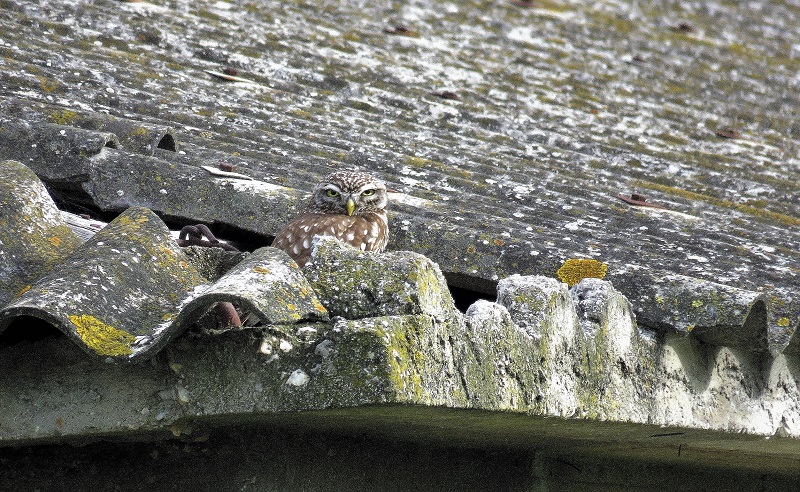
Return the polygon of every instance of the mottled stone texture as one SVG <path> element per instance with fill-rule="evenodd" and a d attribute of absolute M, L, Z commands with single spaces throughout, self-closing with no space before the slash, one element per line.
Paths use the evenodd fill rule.
<path fill-rule="evenodd" d="M 15 161 L 0 162 L 0 306 L 4 305 L 29 289 L 32 283 L 55 266 L 74 250 L 82 242 L 63 220 L 58 210 L 38 177 L 27 167 Z"/>
<path fill-rule="evenodd" d="M 426 314 L 443 320 L 453 316 L 455 310 L 447 284 L 438 266 L 429 259 L 420 254 L 405 251 L 382 254 L 363 253 L 333 238 L 324 236 L 315 238 L 311 261 L 305 269 L 305 273 L 324 304 L 332 315 L 353 319 L 390 315 Z"/>

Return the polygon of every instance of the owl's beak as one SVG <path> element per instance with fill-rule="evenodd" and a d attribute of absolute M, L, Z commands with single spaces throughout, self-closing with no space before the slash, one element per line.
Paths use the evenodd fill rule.
<path fill-rule="evenodd" d="M 355 203 L 352 197 L 353 196 L 349 196 L 346 204 L 346 208 L 348 216 L 352 216 L 355 208 Z"/>

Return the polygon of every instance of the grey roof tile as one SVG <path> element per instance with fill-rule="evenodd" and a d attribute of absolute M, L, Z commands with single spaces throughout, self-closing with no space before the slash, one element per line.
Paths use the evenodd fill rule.
<path fill-rule="evenodd" d="M 1 72 L 3 133 L 14 138 L 11 145 L 0 142 L 0 157 L 31 163 L 50 188 L 105 210 L 119 211 L 143 205 L 168 218 L 224 223 L 269 238 L 295 211 L 311 183 L 334 167 L 358 168 L 382 174 L 398 192 L 393 198 L 391 249 L 421 252 L 439 264 L 450 284 L 493 293 L 498 280 L 513 274 L 554 276 L 568 258 L 593 258 L 608 264 L 608 276 L 632 302 L 641 322 L 667 330 L 692 329 L 710 341 L 727 332 L 732 343 L 792 352 L 800 344 L 795 336 L 800 319 L 798 136 L 793 97 L 798 66 L 791 27 L 798 22 L 796 9 L 779 2 L 750 7 L 712 5 L 689 12 L 694 32 L 671 31 L 670 10 L 657 3 L 572 4 L 559 8 L 519 9 L 506 2 L 404 5 L 388 12 L 379 5 L 328 5 L 193 3 L 49 2 L 45 5 L 11 1 L 0 19 L 0 28 L 16 33 L 0 45 L 7 68 Z M 614 197 L 641 192 L 663 208 L 636 207 Z M 383 30 L 396 19 L 403 20 L 418 36 L 394 36 Z M 668 299 L 692 298 L 681 313 L 659 305 L 662 290 Z M 253 181 L 209 174 L 225 162 Z M 208 73 L 226 70 L 249 82 L 226 81 Z M 708 311 L 717 290 L 727 306 Z M 168 134 L 177 152 L 157 147 Z M 436 96 L 444 90 L 459 94 L 459 99 Z M 44 137 L 52 146 L 32 147 Z M 161 22 L 167 9 L 175 22 Z M 130 136 L 143 128 L 141 140 Z"/>
<path fill-rule="evenodd" d="M 175 320 L 182 314 L 181 304 L 193 290 L 203 285 L 204 281 L 175 243 L 165 225 L 149 209 L 135 208 L 123 213 L 38 280 L 22 294 L 0 310 L 0 328 L 4 328 L 14 317 L 23 315 L 34 316 L 50 322 L 92 353 L 104 357 L 125 359 L 144 350 L 139 344 L 156 338 L 173 338 L 178 324 Z"/>
<path fill-rule="evenodd" d="M 326 309 L 320 301 L 298 266 L 282 251 L 269 247 L 257 249 L 202 291 L 201 301 L 207 304 L 212 301 L 226 301 L 235 303 L 250 313 L 255 315 L 265 324 L 289 324 L 301 321 L 327 321 L 329 317 Z"/>

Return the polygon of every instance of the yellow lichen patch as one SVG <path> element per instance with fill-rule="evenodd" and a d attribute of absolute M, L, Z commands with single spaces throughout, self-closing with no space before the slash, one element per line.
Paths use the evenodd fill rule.
<path fill-rule="evenodd" d="M 327 313 L 327 309 L 315 298 L 311 300 L 316 310 L 321 313 Z"/>
<path fill-rule="evenodd" d="M 502 246 L 506 243 L 501 239 L 496 239 L 492 242 L 497 246 Z"/>
<path fill-rule="evenodd" d="M 693 308 L 697 308 L 703 306 L 704 304 L 702 300 L 693 300 L 691 304 Z"/>
<path fill-rule="evenodd" d="M 165 313 L 162 317 L 162 321 L 170 321 L 176 318 L 176 314 L 174 313 Z"/>
<path fill-rule="evenodd" d="M 131 346 L 135 340 L 135 336 L 107 324 L 90 315 L 73 315 L 68 317 L 71 322 L 76 326 L 78 334 L 86 345 L 100 355 L 109 356 L 124 356 L 132 353 Z"/>
<path fill-rule="evenodd" d="M 253 270 L 254 272 L 259 273 L 265 274 L 269 274 L 272 272 L 268 269 L 263 267 L 254 267 Z"/>
<path fill-rule="evenodd" d="M 158 249 L 163 253 L 168 256 L 172 256 L 172 257 L 176 256 L 176 255 L 175 251 L 168 247 L 162 245 L 158 245 Z"/>
<path fill-rule="evenodd" d="M 566 283 L 571 287 L 575 285 L 585 278 L 595 278 L 602 279 L 606 274 L 608 265 L 599 261 L 592 259 L 567 259 L 556 273 L 558 277 L 561 281 Z"/>
<path fill-rule="evenodd" d="M 146 128 L 142 127 L 137 127 L 130 132 L 129 135 L 134 136 L 146 136 L 148 132 Z"/>
<path fill-rule="evenodd" d="M 15 295 L 18 297 L 22 295 L 26 292 L 31 289 L 31 285 L 27 285 L 20 289 L 20 291 Z"/>
<path fill-rule="evenodd" d="M 777 319 L 777 326 L 782 327 L 788 327 L 790 323 L 790 322 L 789 318 L 784 317 Z"/>
<path fill-rule="evenodd" d="M 55 80 L 42 76 L 38 76 L 38 77 L 42 91 L 48 94 L 56 90 L 59 86 L 59 82 Z"/>
<path fill-rule="evenodd" d="M 74 111 L 63 109 L 61 110 L 56 110 L 50 115 L 50 119 L 55 123 L 59 125 L 68 125 L 72 123 L 77 115 L 78 114 Z"/>

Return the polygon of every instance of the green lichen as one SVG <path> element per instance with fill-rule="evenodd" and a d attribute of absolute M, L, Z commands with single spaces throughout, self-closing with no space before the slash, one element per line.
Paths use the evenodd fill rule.
<path fill-rule="evenodd" d="M 60 82 L 56 80 L 43 76 L 38 76 L 39 84 L 40 88 L 44 93 L 49 94 L 57 90 L 60 86 Z"/>
<path fill-rule="evenodd" d="M 405 163 L 410 166 L 420 168 L 425 168 L 429 167 L 430 162 L 428 159 L 412 156 L 405 156 Z"/>
<path fill-rule="evenodd" d="M 413 338 L 416 334 L 413 330 L 411 332 L 396 330 L 388 331 L 383 339 L 389 343 L 386 347 L 386 357 L 389 366 L 388 377 L 403 397 L 408 399 L 413 403 L 423 403 L 427 399 L 423 393 L 423 386 L 420 371 L 424 357 L 419 347 L 415 346 Z"/>
<path fill-rule="evenodd" d="M 61 125 L 69 125 L 73 124 L 77 116 L 77 112 L 71 110 L 63 109 L 59 109 L 54 111 L 50 116 L 51 121 L 56 124 Z"/>
<path fill-rule="evenodd" d="M 795 217 L 742 203 L 738 203 L 704 194 L 690 191 L 672 186 L 655 183 L 650 181 L 640 180 L 634 180 L 634 186 L 659 191 L 670 195 L 677 196 L 693 201 L 708 203 L 724 208 L 736 210 L 747 215 L 792 227 L 800 226 L 800 218 Z"/>

